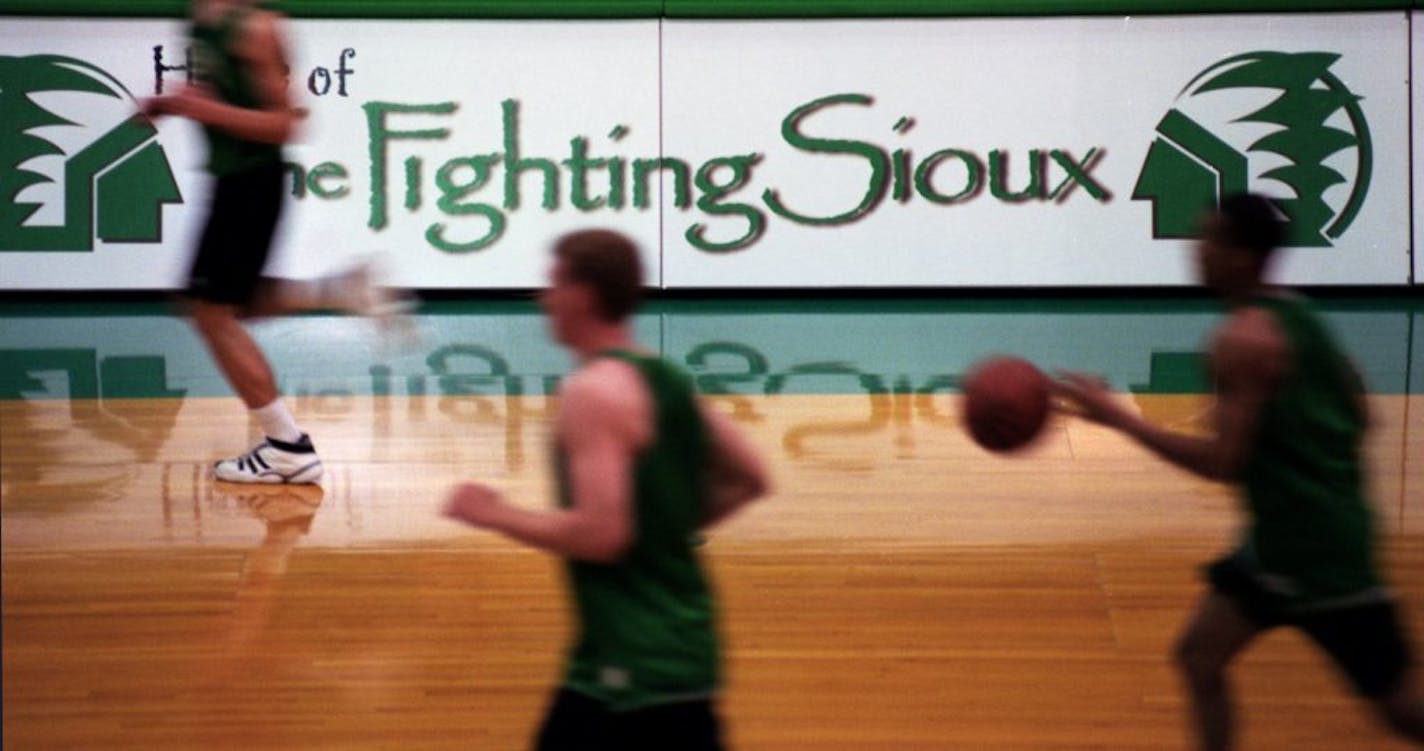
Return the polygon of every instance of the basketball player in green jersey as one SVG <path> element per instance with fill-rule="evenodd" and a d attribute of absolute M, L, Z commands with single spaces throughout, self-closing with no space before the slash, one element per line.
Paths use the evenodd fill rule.
<path fill-rule="evenodd" d="M 611 751 L 710 751 L 723 748 L 713 702 L 719 683 L 719 652 L 711 591 L 695 551 L 698 533 L 768 491 L 769 480 L 762 461 L 728 418 L 698 402 L 688 376 L 642 350 L 632 340 L 629 320 L 641 290 L 641 266 L 632 242 L 617 233 L 595 230 L 570 234 L 557 241 L 549 285 L 540 297 L 553 337 L 576 356 L 579 368 L 562 383 L 554 434 L 560 509 L 534 512 L 507 503 L 489 486 L 464 483 L 451 492 L 445 514 L 468 524 L 498 532 L 566 558 L 579 625 L 564 675 L 534 747 L 541 751 L 607 749 Z"/>
<path fill-rule="evenodd" d="M 1281 625 L 1300 629 L 1330 656 L 1388 725 L 1404 737 L 1424 744 L 1424 705 L 1413 683 L 1411 657 L 1395 606 L 1376 571 L 1374 521 L 1364 493 L 1364 467 L 1359 447 L 1368 422 L 1362 385 L 1355 370 L 1305 300 L 1266 283 L 1265 274 L 1284 233 L 1271 201 L 1256 195 L 1228 196 L 1206 221 L 1197 249 L 1202 282 L 1222 297 L 1230 312 L 1210 343 L 1209 370 L 1217 387 L 1212 434 L 1202 437 L 1172 432 L 1147 422 L 1115 402 L 1101 382 L 1080 374 L 1063 374 L 1056 392 L 1087 418 L 1125 433 L 1167 460 L 1204 477 L 1240 483 L 1250 521 L 1235 552 L 1206 568 L 1211 590 L 1202 598 L 1178 643 L 1175 656 L 1192 698 L 1195 728 L 1202 749 L 1228 749 L 1233 743 L 1233 711 L 1225 669 L 1262 632 Z"/>
<path fill-rule="evenodd" d="M 194 323 L 222 372 L 267 437 L 247 454 L 217 462 L 213 471 L 218 480 L 256 483 L 315 483 L 322 475 L 322 465 L 307 434 L 300 429 L 278 393 L 275 378 L 266 357 L 242 323 L 243 319 L 295 310 L 334 308 L 381 315 L 389 301 L 387 294 L 373 290 L 363 271 L 316 282 L 278 284 L 262 275 L 282 208 L 284 172 L 282 145 L 289 141 L 302 114 L 290 104 L 287 89 L 288 69 L 280 15 L 256 8 L 257 0 L 193 0 L 191 35 L 198 84 L 185 86 L 178 94 L 147 99 L 143 109 L 148 116 L 173 115 L 191 119 L 202 125 L 209 147 L 208 169 L 215 178 L 209 213 L 185 290 Z"/>

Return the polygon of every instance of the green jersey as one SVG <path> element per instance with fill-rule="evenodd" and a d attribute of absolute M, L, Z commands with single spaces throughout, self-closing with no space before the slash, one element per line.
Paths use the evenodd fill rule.
<path fill-rule="evenodd" d="M 695 537 L 707 511 L 705 475 L 710 441 L 688 376 L 660 359 L 619 350 L 602 354 L 628 362 L 638 370 L 654 403 L 654 441 L 637 457 L 633 472 L 632 516 L 634 539 L 622 560 L 609 564 L 569 561 L 568 571 L 578 616 L 578 633 L 568 661 L 564 686 L 601 701 L 616 711 L 710 696 L 719 684 L 719 659 L 711 589 L 695 552 Z M 561 506 L 572 504 L 563 450 L 558 451 L 557 462 Z"/>
<path fill-rule="evenodd" d="M 1263 584 L 1282 597 L 1288 609 L 1304 610 L 1353 604 L 1383 596 L 1374 564 L 1374 523 L 1364 492 L 1360 446 L 1365 428 L 1358 377 L 1312 308 L 1301 298 L 1262 296 L 1249 303 L 1270 312 L 1287 339 L 1291 356 L 1286 375 L 1263 408 L 1254 447 L 1244 471 L 1245 502 L 1252 518 L 1240 556 L 1257 571 Z"/>
<path fill-rule="evenodd" d="M 250 7 L 237 5 L 214 25 L 201 24 L 195 21 L 190 29 L 197 78 L 212 88 L 217 98 L 229 105 L 250 109 L 261 109 L 263 105 L 249 70 L 235 53 L 234 46 L 251 11 Z M 216 127 L 203 125 L 209 148 L 208 171 L 220 176 L 283 160 L 280 145 L 242 139 Z"/>

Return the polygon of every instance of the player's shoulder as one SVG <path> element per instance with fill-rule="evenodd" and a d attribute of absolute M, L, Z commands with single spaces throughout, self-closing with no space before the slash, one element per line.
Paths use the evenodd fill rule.
<path fill-rule="evenodd" d="M 250 32 L 257 30 L 276 30 L 285 20 L 285 16 L 281 12 L 258 6 L 250 6 L 238 11 L 236 16 L 244 30 Z"/>
<path fill-rule="evenodd" d="M 618 357 L 602 356 L 591 359 L 570 376 L 569 383 L 588 388 L 625 386 L 628 381 L 639 380 L 639 370 L 633 363 Z"/>
<path fill-rule="evenodd" d="M 280 46 L 286 17 L 281 13 L 264 8 L 254 7 L 246 12 L 241 21 L 241 38 L 250 45 L 259 47 L 266 46 Z"/>
<path fill-rule="evenodd" d="M 572 441 L 582 437 L 615 435 L 623 437 L 632 445 L 640 445 L 646 442 L 650 433 L 649 414 L 651 399 L 636 370 L 630 363 L 610 358 L 601 358 L 586 365 L 568 377 L 561 386 L 558 429 L 565 440 Z"/>
<path fill-rule="evenodd" d="M 1213 345 L 1213 358 L 1219 365 L 1227 367 L 1246 367 L 1257 369 L 1283 360 L 1289 352 L 1289 343 L 1285 333 L 1275 315 L 1269 309 L 1258 306 L 1242 306 L 1234 311 L 1217 330 Z"/>
<path fill-rule="evenodd" d="M 591 361 L 567 377 L 561 387 L 561 396 L 563 400 L 605 408 L 619 408 L 637 404 L 642 390 L 641 376 L 635 366 L 621 359 L 604 357 Z"/>
<path fill-rule="evenodd" d="M 1286 335 L 1276 314 L 1269 308 L 1258 305 L 1244 305 L 1234 310 L 1219 329 L 1217 338 L 1236 346 L 1252 348 L 1268 348 L 1283 345 L 1286 339 Z"/>

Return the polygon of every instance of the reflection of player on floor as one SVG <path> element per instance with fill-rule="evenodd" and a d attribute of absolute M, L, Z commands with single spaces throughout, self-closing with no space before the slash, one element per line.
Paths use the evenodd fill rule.
<path fill-rule="evenodd" d="M 314 516 L 322 502 L 324 493 L 319 485 L 287 485 L 280 487 L 250 487 L 239 500 L 253 515 L 265 524 L 265 534 L 259 545 L 244 560 L 239 580 L 232 626 L 227 644 L 230 657 L 243 657 L 266 627 L 280 582 L 286 572 L 290 555 L 300 541 L 310 530 Z"/>
<path fill-rule="evenodd" d="M 240 319 L 299 309 L 338 308 L 380 313 L 388 300 L 369 286 L 363 270 L 319 282 L 277 284 L 262 277 L 282 205 L 284 170 L 281 145 L 290 139 L 300 113 L 290 105 L 287 93 L 287 63 L 277 14 L 255 8 L 256 0 L 193 0 L 191 34 L 199 85 L 187 86 L 177 94 L 147 100 L 144 111 L 151 116 L 171 114 L 192 119 L 203 125 L 210 147 L 208 169 L 216 178 L 207 223 L 191 269 L 187 289 L 193 320 L 223 374 L 265 432 L 266 440 L 244 455 L 219 462 L 213 470 L 218 479 L 240 482 L 317 482 L 323 469 L 308 435 L 301 431 L 278 395 L 273 370 Z"/>
<path fill-rule="evenodd" d="M 1208 569 L 1211 591 L 1202 599 L 1178 646 L 1177 657 L 1193 702 L 1197 730 L 1203 749 L 1229 749 L 1233 734 L 1232 708 L 1224 669 L 1258 634 L 1281 624 L 1299 628 L 1329 654 L 1388 724 L 1405 737 L 1424 742 L 1424 704 L 1414 691 L 1408 652 L 1396 610 L 1375 569 L 1373 517 L 1364 497 L 1360 443 L 1368 421 L 1359 377 L 1305 301 L 1265 283 L 1264 273 L 1283 233 L 1271 202 L 1256 195 L 1229 196 L 1206 224 L 1197 250 L 1202 281 L 1224 299 L 1231 312 L 1210 343 L 1209 366 L 1218 390 L 1214 411 L 1215 433 L 1205 438 L 1175 433 L 1146 422 L 1114 402 L 1102 384 L 1084 375 L 1066 374 L 1057 392 L 1092 420 L 1121 431 L 1173 463 L 1200 475 L 1241 483 L 1251 522 L 1238 549 Z"/>
<path fill-rule="evenodd" d="M 509 504 L 487 485 L 467 484 L 454 488 L 445 511 L 449 516 L 566 557 L 580 626 L 563 682 L 539 736 L 538 749 L 649 749 L 691 751 L 722 748 L 712 698 L 719 684 L 719 662 L 710 590 L 694 551 L 698 530 L 716 523 L 767 491 L 768 479 L 761 461 L 727 418 L 699 403 L 686 376 L 660 359 L 640 351 L 632 341 L 629 320 L 641 287 L 640 261 L 630 240 L 608 231 L 584 231 L 567 236 L 557 243 L 550 284 L 540 297 L 554 337 L 576 355 L 581 366 L 562 384 L 555 430 L 560 510 L 532 512 Z"/>

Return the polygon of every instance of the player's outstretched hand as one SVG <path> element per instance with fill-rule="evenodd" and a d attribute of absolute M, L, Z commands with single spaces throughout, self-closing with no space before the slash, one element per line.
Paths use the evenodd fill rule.
<path fill-rule="evenodd" d="M 1107 384 L 1101 379 L 1093 375 L 1077 372 L 1057 371 L 1050 385 L 1053 394 L 1059 401 L 1057 408 L 1061 411 L 1098 423 L 1113 427 L 1121 424 L 1126 413 L 1116 401 Z"/>
<path fill-rule="evenodd" d="M 182 117 L 192 117 L 197 110 L 213 98 L 211 93 L 206 87 L 196 84 L 188 84 L 179 89 L 177 93 L 144 99 L 141 103 L 141 113 L 152 120 L 167 114 Z"/>
<path fill-rule="evenodd" d="M 478 527 L 488 527 L 495 513 L 503 503 L 501 494 L 489 486 L 472 483 L 463 483 L 458 485 L 450 492 L 442 512 L 444 516 Z"/>
<path fill-rule="evenodd" d="M 168 101 L 174 98 L 170 96 L 158 96 L 144 99 L 140 101 L 139 112 L 142 116 L 150 120 L 156 120 L 161 117 L 170 113 L 170 109 L 171 103 Z"/>

